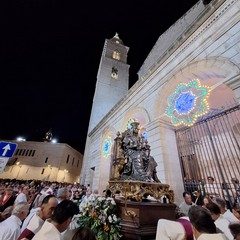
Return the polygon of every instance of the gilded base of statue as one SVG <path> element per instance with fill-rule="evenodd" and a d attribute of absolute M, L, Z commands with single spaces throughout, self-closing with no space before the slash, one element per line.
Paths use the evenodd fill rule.
<path fill-rule="evenodd" d="M 173 191 L 169 189 L 171 187 L 167 184 L 152 182 L 133 181 L 131 180 L 110 180 L 109 183 L 109 188 L 112 193 L 113 197 L 116 193 L 116 192 L 121 193 L 120 198 L 123 200 L 127 199 L 135 201 L 142 201 L 148 196 L 150 196 L 157 200 L 162 201 L 163 203 L 162 198 L 164 197 L 166 202 L 164 203 L 173 203 L 174 201 L 174 195 Z"/>
<path fill-rule="evenodd" d="M 155 239 L 156 235 L 157 225 L 159 219 L 162 218 L 171 220 L 175 220 L 175 213 L 176 205 L 171 203 L 165 204 L 158 202 L 136 202 L 128 200 L 127 201 L 121 200 L 116 200 L 117 205 L 119 210 L 119 215 L 121 219 L 121 231 L 123 235 L 122 240 L 130 240 L 134 239 L 143 240 L 148 240 Z"/>

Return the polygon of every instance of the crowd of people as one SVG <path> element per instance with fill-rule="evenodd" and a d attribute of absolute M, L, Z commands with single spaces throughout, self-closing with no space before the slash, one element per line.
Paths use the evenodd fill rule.
<path fill-rule="evenodd" d="M 160 219 L 158 222 L 156 240 L 191 240 L 195 239 L 200 240 L 240 240 L 240 219 L 239 215 L 227 208 L 226 200 L 218 196 L 212 196 L 206 195 L 203 200 L 203 205 L 197 205 L 197 201 L 193 202 L 191 193 L 186 190 L 183 194 L 183 200 L 181 204 L 177 207 L 176 220 L 172 220 Z"/>
<path fill-rule="evenodd" d="M 229 209 L 235 207 L 240 207 L 240 184 L 239 180 L 235 177 L 233 177 L 226 182 L 220 182 L 216 183 L 215 179 L 211 176 L 209 176 L 205 179 L 201 179 L 198 181 L 191 179 L 185 179 L 184 181 L 185 189 L 191 193 L 195 193 L 191 195 L 198 205 L 201 204 L 204 197 L 207 196 L 211 198 L 218 197 L 222 197 L 226 202 L 227 206 Z"/>
<path fill-rule="evenodd" d="M 52 182 L 31 181 L 3 180 L 0 180 L 0 239 L 15 240 L 47 240 L 51 239 L 62 240 L 95 240 L 96 237 L 93 231 L 88 227 L 80 227 L 75 225 L 74 216 L 77 216 L 88 200 L 92 196 L 99 196 L 98 190 L 92 191 L 90 185 L 86 186 L 76 183 L 72 184 Z M 218 196 L 210 196 L 206 195 L 203 199 L 202 205 L 197 205 L 197 201 L 192 201 L 192 193 L 185 191 L 183 194 L 183 202 L 177 207 L 176 220 L 159 219 L 156 234 L 156 240 L 191 240 L 195 239 L 200 240 L 240 240 L 240 217 L 239 212 L 229 209 L 225 199 Z M 105 196 L 110 196 L 111 193 L 104 191 Z"/>
<path fill-rule="evenodd" d="M 45 240 L 53 239 L 60 240 L 94 240 L 96 239 L 95 235 L 90 228 L 74 226 L 73 218 L 80 212 L 79 203 L 85 201 L 92 193 L 90 186 L 81 185 L 77 183 L 71 184 L 52 182 L 31 181 L 3 180 L 0 180 L 0 239 L 9 240 Z"/>

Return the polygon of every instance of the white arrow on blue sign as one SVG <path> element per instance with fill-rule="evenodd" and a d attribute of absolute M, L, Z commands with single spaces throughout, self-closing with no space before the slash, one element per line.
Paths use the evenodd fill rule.
<path fill-rule="evenodd" d="M 0 157 L 9 158 L 11 158 L 14 154 L 15 151 L 17 147 L 17 144 L 16 143 L 4 142 L 0 142 Z"/>

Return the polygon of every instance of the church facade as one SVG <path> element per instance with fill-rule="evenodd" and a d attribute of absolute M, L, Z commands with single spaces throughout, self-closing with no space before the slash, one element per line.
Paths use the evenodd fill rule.
<path fill-rule="evenodd" d="M 239 104 L 240 92 L 240 2 L 236 0 L 216 0 L 204 5 L 201 0 L 195 5 L 181 18 L 164 33 L 159 38 L 144 62 L 138 73 L 138 81 L 128 91 L 128 73 L 127 54 L 129 49 L 117 35 L 105 42 L 97 77 L 97 81 L 88 133 L 80 179 L 81 184 L 91 184 L 93 189 L 104 190 L 108 184 L 114 144 L 117 132 L 124 132 L 133 118 L 140 122 L 141 133 L 146 137 L 151 148 L 151 154 L 157 162 L 157 174 L 162 183 L 168 183 L 175 194 L 175 200 L 178 204 L 182 199 L 182 193 L 184 189 L 184 182 L 179 153 L 179 148 L 176 135 L 176 130 L 183 126 L 188 127 L 194 126 L 200 118 L 214 109 L 226 109 L 233 105 Z"/>

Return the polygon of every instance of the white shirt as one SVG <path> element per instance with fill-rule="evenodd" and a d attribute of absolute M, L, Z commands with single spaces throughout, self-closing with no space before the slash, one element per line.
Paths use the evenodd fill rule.
<path fill-rule="evenodd" d="M 191 205 L 188 205 L 184 200 L 179 206 L 180 212 L 184 214 L 186 216 L 188 216 L 188 212 L 190 208 L 194 205 L 196 204 L 192 203 Z"/>
<path fill-rule="evenodd" d="M 172 220 L 163 219 L 159 219 L 158 222 L 156 236 L 156 240 L 171 240 L 169 239 L 178 240 L 184 240 L 186 235 L 185 230 L 182 224 L 179 222 Z M 189 218 L 187 217 L 182 217 L 180 218 L 185 219 L 189 221 Z"/>
<path fill-rule="evenodd" d="M 204 233 L 200 235 L 197 239 L 198 240 L 227 240 L 226 236 L 225 235 L 220 233 L 214 234 L 206 234 Z"/>
<path fill-rule="evenodd" d="M 0 239 L 3 240 L 17 240 L 20 235 L 20 226 L 22 222 L 17 216 L 13 215 L 11 215 L 11 216 L 2 222 L 0 224 Z"/>
<path fill-rule="evenodd" d="M 33 240 L 63 240 L 63 238 L 61 234 L 55 226 L 47 220 L 46 220 L 43 225 L 41 229 L 36 234 L 32 239 Z"/>
<path fill-rule="evenodd" d="M 40 211 L 40 207 L 32 209 L 31 210 L 30 212 L 23 222 L 21 229 L 21 232 L 23 232 L 27 226 L 34 215 L 39 213 Z"/>
<path fill-rule="evenodd" d="M 35 234 L 40 230 L 44 223 L 44 220 L 41 219 L 37 213 L 31 218 L 31 219 L 29 223 L 26 228 L 27 229 L 34 233 Z"/>
<path fill-rule="evenodd" d="M 211 196 L 219 196 L 218 192 L 218 188 L 217 184 L 213 183 L 212 184 L 208 183 L 204 185 L 206 194 L 210 195 Z"/>
<path fill-rule="evenodd" d="M 239 221 L 229 209 L 227 209 L 225 213 L 224 212 L 223 217 L 229 221 L 230 222 L 232 222 Z"/>
<path fill-rule="evenodd" d="M 21 193 L 19 193 L 15 200 L 14 204 L 16 204 L 20 202 L 27 202 L 27 200 L 26 193 L 25 195 L 22 191 Z"/>
<path fill-rule="evenodd" d="M 217 228 L 219 229 L 226 235 L 227 239 L 232 240 L 233 238 L 233 237 L 228 227 L 230 222 L 228 220 L 223 217 L 223 215 L 220 215 L 214 222 Z"/>

